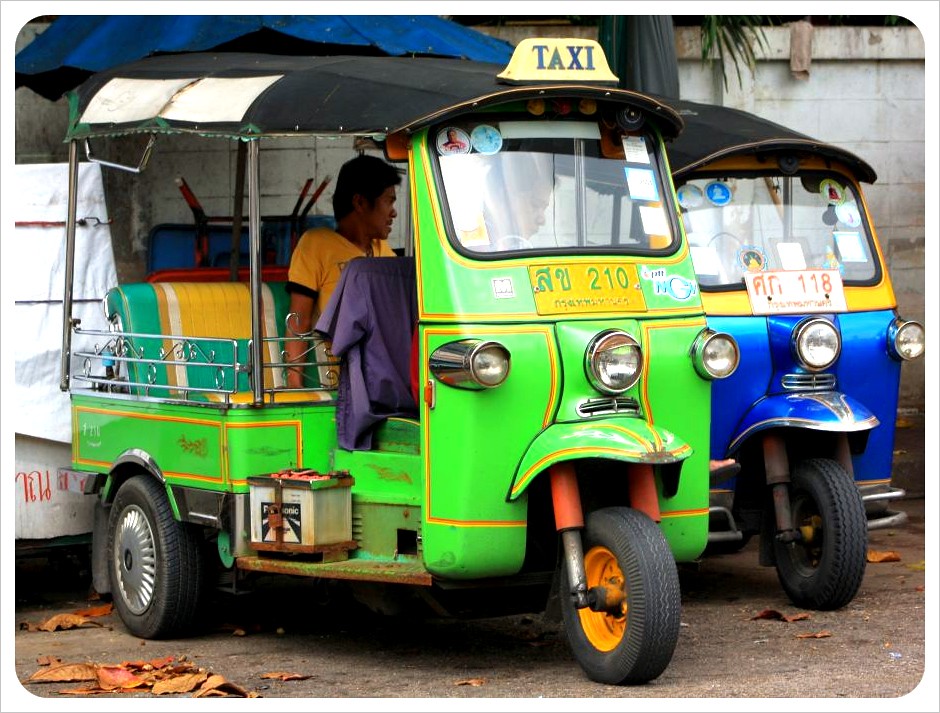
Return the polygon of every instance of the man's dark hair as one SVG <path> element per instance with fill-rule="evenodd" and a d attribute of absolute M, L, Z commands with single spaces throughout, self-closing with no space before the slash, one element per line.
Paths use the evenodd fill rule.
<path fill-rule="evenodd" d="M 383 192 L 391 186 L 398 186 L 402 180 L 399 170 L 385 161 L 377 157 L 363 154 L 351 159 L 342 166 L 339 172 L 332 200 L 334 216 L 338 221 L 353 211 L 353 196 L 360 193 L 372 206 Z"/>

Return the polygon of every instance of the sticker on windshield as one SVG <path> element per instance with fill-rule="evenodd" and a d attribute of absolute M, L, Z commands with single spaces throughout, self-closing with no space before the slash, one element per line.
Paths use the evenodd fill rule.
<path fill-rule="evenodd" d="M 805 270 L 807 266 L 801 243 L 795 242 L 779 242 L 776 247 L 780 262 L 782 270 Z"/>
<path fill-rule="evenodd" d="M 640 206 L 639 209 L 640 216 L 644 231 L 648 235 L 669 236 L 670 232 L 666 216 L 661 206 L 657 205 L 653 206 Z"/>
<path fill-rule="evenodd" d="M 659 200 L 659 195 L 654 173 L 651 169 L 624 167 L 624 169 L 631 199 L 654 202 Z"/>
<path fill-rule="evenodd" d="M 694 185 L 686 184 L 677 188 L 677 195 L 679 203 L 683 208 L 690 209 L 698 207 L 702 204 L 704 199 L 701 189 Z"/>
<path fill-rule="evenodd" d="M 501 150 L 503 142 L 502 134 L 496 128 L 490 125 L 481 124 L 477 126 L 472 130 L 470 138 L 472 146 L 476 151 L 482 154 L 487 155 L 495 154 Z"/>
<path fill-rule="evenodd" d="M 861 218 L 857 207 L 851 203 L 843 203 L 835 206 L 835 212 L 837 217 L 840 222 L 850 227 L 858 227 L 861 223 Z"/>
<path fill-rule="evenodd" d="M 845 198 L 845 189 L 836 180 L 827 178 L 820 181 L 820 193 L 829 204 L 838 206 L 844 202 Z"/>
<path fill-rule="evenodd" d="M 764 252 L 755 246 L 746 246 L 739 252 L 739 262 L 744 271 L 749 272 L 758 272 L 767 268 L 767 261 Z"/>
<path fill-rule="evenodd" d="M 470 152 L 471 148 L 470 138 L 465 131 L 455 127 L 447 127 L 439 131 L 436 142 L 438 153 L 441 155 L 465 154 Z"/>
<path fill-rule="evenodd" d="M 705 194 L 708 200 L 715 206 L 722 207 L 730 203 L 732 195 L 731 191 L 728 185 L 719 181 L 714 181 L 705 186 Z"/>
<path fill-rule="evenodd" d="M 839 253 L 843 262 L 850 263 L 863 263 L 869 261 L 859 232 L 843 231 L 834 231 L 833 234 Z"/>
<path fill-rule="evenodd" d="M 623 136 L 622 143 L 626 161 L 634 163 L 650 164 L 649 156 L 645 141 L 642 137 L 636 136 Z"/>

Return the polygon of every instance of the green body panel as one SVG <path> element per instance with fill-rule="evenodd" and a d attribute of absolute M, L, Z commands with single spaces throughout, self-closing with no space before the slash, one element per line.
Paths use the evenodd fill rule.
<path fill-rule="evenodd" d="M 221 408 L 72 394 L 73 430 L 73 467 L 107 474 L 123 456 L 132 452 L 150 459 L 169 484 L 217 491 L 248 492 L 247 478 L 291 468 L 311 468 L 325 472 L 329 467 L 329 453 L 335 445 L 335 407 L 329 404 L 269 406 L 262 408 Z"/>
<path fill-rule="evenodd" d="M 608 458 L 626 462 L 652 464 L 674 463 L 687 458 L 691 451 L 688 445 L 671 433 L 652 426 L 639 418 L 614 417 L 573 423 L 563 423 L 552 425 L 538 436 L 526 453 L 516 472 L 510 493 L 510 499 L 516 499 L 523 493 L 536 475 L 558 462 L 588 458 Z"/>
<path fill-rule="evenodd" d="M 499 388 L 483 390 L 460 389 L 435 381 L 435 407 L 424 411 L 429 433 L 424 541 L 425 561 L 430 571 L 445 577 L 467 578 L 504 575 L 518 571 L 525 553 L 526 500 L 507 501 L 512 476 L 529 443 L 552 419 L 559 386 L 556 349 L 550 325 L 497 325 L 464 324 L 459 329 L 434 325 L 422 329 L 419 334 L 428 354 L 444 344 L 463 338 L 499 341 L 510 351 L 512 362 L 520 365 Z"/>

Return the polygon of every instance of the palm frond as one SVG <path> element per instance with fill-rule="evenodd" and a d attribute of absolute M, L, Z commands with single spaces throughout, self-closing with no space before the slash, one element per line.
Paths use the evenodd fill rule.
<path fill-rule="evenodd" d="M 741 65 L 743 64 L 753 73 L 755 69 L 757 56 L 754 48 L 767 49 L 768 45 L 763 26 L 770 23 L 770 18 L 766 16 L 740 15 L 728 16 L 703 16 L 701 27 L 702 49 L 702 59 L 707 60 L 713 52 L 717 54 L 722 70 L 724 86 L 728 88 L 728 65 L 733 63 L 739 85 L 742 85 Z"/>

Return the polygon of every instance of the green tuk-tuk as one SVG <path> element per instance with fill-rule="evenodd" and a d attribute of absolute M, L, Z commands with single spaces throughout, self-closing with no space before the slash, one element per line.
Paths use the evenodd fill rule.
<path fill-rule="evenodd" d="M 647 682 L 661 674 L 672 657 L 679 633 L 680 595 L 676 564 L 698 558 L 708 540 L 710 381 L 733 373 L 739 356 L 734 339 L 707 329 L 687 243 L 680 228 L 662 142 L 683 127 L 676 110 L 648 96 L 618 88 L 599 46 L 591 41 L 530 39 L 520 43 L 508 67 L 457 60 L 373 57 L 295 57 L 226 53 L 153 57 L 94 75 L 71 96 L 70 167 L 75 177 L 81 143 L 92 158 L 114 168 L 107 147 L 127 138 L 152 137 L 133 172 L 143 172 L 156 141 L 180 135 L 245 147 L 250 263 L 246 281 L 159 280 L 114 286 L 105 301 L 110 330 L 97 333 L 95 349 L 71 354 L 71 334 L 86 331 L 71 316 L 71 291 L 66 285 L 62 388 L 71 392 L 74 433 L 72 468 L 87 477 L 86 492 L 97 498 L 93 546 L 93 587 L 112 598 L 125 627 L 144 639 L 191 633 L 207 587 L 223 574 L 230 589 L 248 587 L 259 572 L 342 580 L 365 602 L 381 583 L 383 610 L 414 600 L 454 617 L 543 611 L 557 598 L 573 653 L 591 679 L 614 684 Z M 295 333 L 282 276 L 262 261 L 263 146 L 311 137 L 350 138 L 407 168 L 409 243 L 399 258 L 361 258 L 348 263 L 330 307 L 356 303 L 400 321 L 399 345 L 385 350 L 399 373 L 412 373 L 414 386 L 394 408 L 380 398 L 361 403 L 336 386 L 335 368 L 357 379 L 352 354 L 370 351 L 368 325 L 346 351 L 321 349 L 333 333 Z M 284 346 L 293 339 L 307 342 L 305 387 L 287 388 Z M 338 428 L 355 421 L 362 439 L 351 446 L 337 438 Z M 358 287 L 391 284 L 381 305 Z M 72 201 L 67 227 L 70 261 L 77 221 Z"/>

